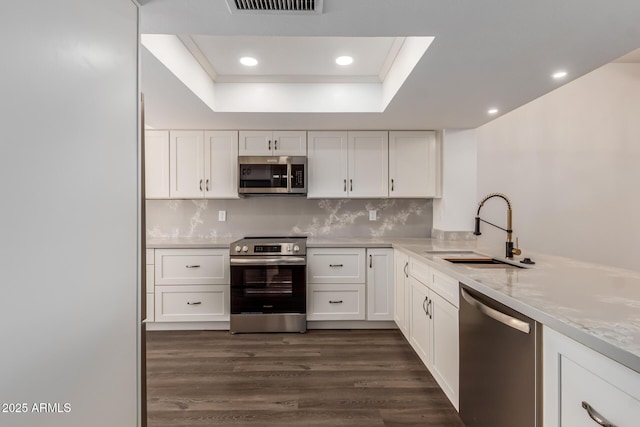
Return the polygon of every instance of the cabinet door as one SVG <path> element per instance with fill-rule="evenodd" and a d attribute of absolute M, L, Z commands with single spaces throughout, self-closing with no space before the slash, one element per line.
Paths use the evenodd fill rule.
<path fill-rule="evenodd" d="M 274 131 L 272 136 L 273 140 L 272 151 L 272 155 L 279 156 L 307 156 L 307 135 L 306 131 Z"/>
<path fill-rule="evenodd" d="M 204 133 L 205 143 L 204 147 L 205 151 L 205 198 L 238 198 L 237 184 L 238 174 L 238 133 L 235 131 L 208 131 Z"/>
<path fill-rule="evenodd" d="M 458 409 L 459 401 L 459 364 L 458 309 L 453 305 L 436 293 L 431 290 L 430 295 L 432 303 L 430 307 L 432 314 L 432 349 L 431 372 L 438 383 L 456 409 Z"/>
<path fill-rule="evenodd" d="M 169 131 L 145 131 L 145 198 L 150 199 L 169 198 L 170 194 L 169 189 L 170 182 L 169 181 Z"/>
<path fill-rule="evenodd" d="M 348 163 L 348 183 L 349 197 L 357 198 L 378 197 L 388 197 L 388 132 L 382 131 L 365 131 L 361 132 L 349 132 Z"/>
<path fill-rule="evenodd" d="M 440 151 L 433 131 L 394 131 L 389 133 L 389 197 L 420 198 L 436 197 L 440 195 L 438 189 L 440 169 Z"/>
<path fill-rule="evenodd" d="M 423 284 L 411 276 L 409 279 L 411 296 L 410 297 L 411 304 L 410 317 L 410 343 L 427 368 L 430 368 L 431 352 L 431 322 L 428 314 L 429 306 L 429 295 L 428 288 Z"/>
<path fill-rule="evenodd" d="M 170 136 L 170 196 L 173 198 L 202 198 L 204 194 L 204 145 L 203 141 L 204 133 L 201 131 L 171 131 Z"/>
<path fill-rule="evenodd" d="M 394 285 L 394 319 L 399 328 L 406 338 L 409 339 L 409 321 L 408 316 L 409 310 L 408 303 L 409 299 L 408 280 L 408 264 L 409 260 L 408 255 L 396 250 L 394 253 L 395 276 Z"/>
<path fill-rule="evenodd" d="M 393 262 L 393 249 L 367 249 L 367 320 L 394 320 Z"/>
<path fill-rule="evenodd" d="M 308 139 L 308 198 L 321 198 L 348 197 L 347 175 L 348 161 L 348 132 L 308 132 Z"/>
<path fill-rule="evenodd" d="M 246 156 L 268 156 L 272 155 L 273 143 L 273 136 L 271 131 L 239 131 L 239 155 Z"/>

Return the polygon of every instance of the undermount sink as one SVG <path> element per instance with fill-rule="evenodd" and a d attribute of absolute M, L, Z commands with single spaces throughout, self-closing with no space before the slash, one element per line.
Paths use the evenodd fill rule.
<path fill-rule="evenodd" d="M 444 260 L 455 264 L 460 264 L 475 268 L 506 268 L 523 269 L 527 267 L 514 264 L 497 259 L 488 257 L 465 257 L 455 257 L 447 258 L 443 257 Z"/>

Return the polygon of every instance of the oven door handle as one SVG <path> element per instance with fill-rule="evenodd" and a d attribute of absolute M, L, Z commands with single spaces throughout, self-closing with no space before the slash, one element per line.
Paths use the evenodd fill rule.
<path fill-rule="evenodd" d="M 230 265 L 254 266 L 275 265 L 306 265 L 306 258 L 302 257 L 270 257 L 268 258 L 255 258 L 251 259 L 247 258 L 234 258 L 230 259 Z"/>

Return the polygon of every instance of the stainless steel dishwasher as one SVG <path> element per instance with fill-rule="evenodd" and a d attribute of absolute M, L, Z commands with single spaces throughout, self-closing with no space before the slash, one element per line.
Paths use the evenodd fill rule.
<path fill-rule="evenodd" d="M 540 375 L 540 354 L 541 337 L 539 323 L 471 289 L 462 283 L 460 289 L 459 331 L 460 343 L 460 415 L 466 427 L 537 427 L 542 425 L 540 413 L 541 406 Z"/>

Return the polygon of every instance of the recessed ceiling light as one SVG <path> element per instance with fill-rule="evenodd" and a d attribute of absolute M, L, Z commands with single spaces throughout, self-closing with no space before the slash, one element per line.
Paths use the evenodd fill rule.
<path fill-rule="evenodd" d="M 350 65 L 352 62 L 353 64 L 353 58 L 350 56 L 341 56 L 337 58 L 336 59 L 336 63 L 339 65 Z"/>
<path fill-rule="evenodd" d="M 254 66 L 258 64 L 258 62 L 255 58 L 249 57 L 243 57 L 241 58 L 240 59 L 240 63 L 246 66 Z"/>
<path fill-rule="evenodd" d="M 565 71 L 558 71 L 554 73 L 553 72 L 552 77 L 555 79 L 561 79 L 567 76 L 567 72 Z"/>
<path fill-rule="evenodd" d="M 496 108 L 492 108 L 487 111 L 489 115 L 494 115 L 498 113 L 498 109 Z"/>

